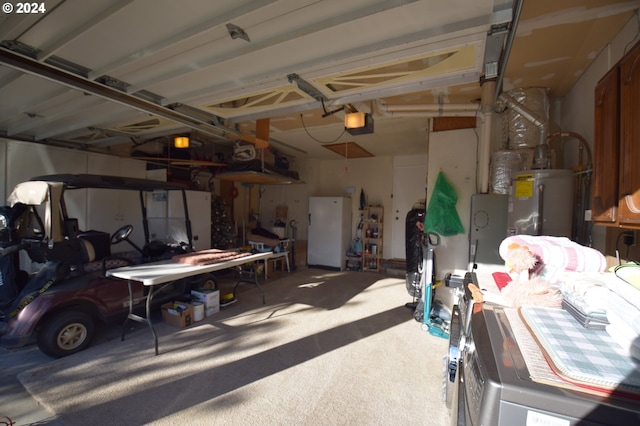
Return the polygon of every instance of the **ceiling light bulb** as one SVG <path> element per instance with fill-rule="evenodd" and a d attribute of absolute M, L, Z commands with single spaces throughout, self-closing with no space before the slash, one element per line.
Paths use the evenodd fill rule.
<path fill-rule="evenodd" d="M 189 138 L 185 136 L 174 137 L 174 147 L 177 148 L 189 148 Z"/>
<path fill-rule="evenodd" d="M 360 128 L 365 126 L 365 112 L 356 112 L 354 113 L 349 113 L 345 115 L 345 126 L 347 129 Z"/>

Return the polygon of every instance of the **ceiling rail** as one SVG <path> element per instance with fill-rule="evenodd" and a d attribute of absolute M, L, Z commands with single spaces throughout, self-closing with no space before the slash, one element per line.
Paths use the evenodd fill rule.
<path fill-rule="evenodd" d="M 160 117 L 162 117 L 214 137 L 223 137 L 230 133 L 241 137 L 240 131 L 203 120 L 123 92 L 105 85 L 57 68 L 50 65 L 12 51 L 0 45 L 0 64 L 5 65 L 13 69 L 51 81 L 119 104 L 131 108 Z"/>
<path fill-rule="evenodd" d="M 515 38 L 524 0 L 515 0 L 514 2 L 513 15 L 504 50 L 500 63 L 494 95 L 494 101 L 496 100 L 502 91 L 502 87 L 504 76 L 506 69 L 513 42 Z"/>

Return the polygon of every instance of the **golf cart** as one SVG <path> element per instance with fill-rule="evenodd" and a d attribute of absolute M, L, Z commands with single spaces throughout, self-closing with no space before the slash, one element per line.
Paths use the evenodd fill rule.
<path fill-rule="evenodd" d="M 41 351 L 52 357 L 62 357 L 82 350 L 90 345 L 97 321 L 108 322 L 125 318 L 129 308 L 129 294 L 126 282 L 105 276 L 108 269 L 169 259 L 175 255 L 193 251 L 192 234 L 184 186 L 175 183 L 110 176 L 82 174 L 78 175 L 63 174 L 37 177 L 17 185 L 9 197 L 9 205 L 0 208 L 0 344 L 8 349 L 23 346 L 35 340 Z M 68 197 L 85 208 L 91 199 L 89 190 L 96 200 L 103 195 L 102 191 L 128 191 L 138 195 L 142 222 L 136 224 L 144 233 L 143 242 L 136 243 L 130 237 L 135 227 L 128 222 L 116 230 L 82 230 L 78 228 L 85 220 L 69 217 Z M 185 300 L 193 287 L 218 288 L 214 277 L 208 273 L 178 280 L 153 297 L 154 305 L 171 300 Z M 149 206 L 169 200 L 181 200 L 184 211 L 183 218 L 151 217 Z M 132 283 L 134 307 L 144 309 L 144 300 L 148 289 L 140 284 Z M 181 241 L 167 236 L 180 235 Z M 127 207 L 135 208 L 135 202 Z"/>

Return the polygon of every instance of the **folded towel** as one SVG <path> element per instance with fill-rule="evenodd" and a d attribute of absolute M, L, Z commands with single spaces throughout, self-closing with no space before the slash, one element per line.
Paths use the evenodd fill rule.
<path fill-rule="evenodd" d="M 606 286 L 615 293 L 639 310 L 640 310 L 640 291 L 631 285 L 619 278 L 613 273 L 605 273 L 601 275 Z"/>
<path fill-rule="evenodd" d="M 629 303 L 621 296 L 608 289 L 607 293 L 603 293 L 602 295 L 606 308 L 606 313 L 607 319 L 610 323 L 605 329 L 610 336 L 624 349 L 626 354 L 630 356 L 636 360 L 640 360 L 640 311 L 636 307 Z"/>
<path fill-rule="evenodd" d="M 621 337 L 627 345 L 625 346 L 630 346 L 633 341 L 638 335 L 629 324 L 627 324 L 624 318 L 619 315 L 615 312 L 607 312 L 607 319 L 609 322 L 611 327 L 616 329 Z"/>
<path fill-rule="evenodd" d="M 624 334 L 624 331 L 619 327 L 613 324 L 610 324 L 605 327 L 606 331 L 617 344 L 621 347 L 622 351 L 621 353 L 631 358 L 636 364 L 640 364 L 640 335 L 630 339 L 629 336 Z"/>
<path fill-rule="evenodd" d="M 564 237 L 517 235 L 504 238 L 499 247 L 499 255 L 506 261 L 508 257 L 509 248 L 514 245 L 526 247 L 530 251 L 544 264 L 540 276 L 553 283 L 558 281 L 561 274 L 565 271 L 575 271 L 582 272 L 586 271 L 599 272 L 606 270 L 606 259 L 599 251 L 576 243 Z"/>
<path fill-rule="evenodd" d="M 640 335 L 640 311 L 621 297 L 608 289 L 607 292 L 602 294 L 602 295 L 606 308 L 607 319 L 613 324 L 617 322 L 623 330 L 630 330 L 624 334 L 627 334 L 632 339 Z"/>
<path fill-rule="evenodd" d="M 604 316 L 606 312 L 606 305 L 604 299 L 604 295 L 610 291 L 605 285 L 602 278 L 599 273 L 595 274 L 571 271 L 566 271 L 558 276 L 559 282 L 559 286 L 564 298 L 586 315 L 599 315 Z"/>

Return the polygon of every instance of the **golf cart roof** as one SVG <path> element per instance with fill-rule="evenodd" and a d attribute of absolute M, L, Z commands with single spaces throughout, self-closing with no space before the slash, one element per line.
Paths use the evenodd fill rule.
<path fill-rule="evenodd" d="M 32 178 L 30 181 L 56 182 L 61 183 L 68 189 L 98 188 L 109 189 L 153 191 L 158 190 L 182 190 L 187 188 L 184 185 L 177 183 L 134 178 L 104 175 L 82 174 L 57 174 L 53 175 L 45 175 Z"/>
<path fill-rule="evenodd" d="M 97 188 L 102 189 L 143 191 L 147 192 L 168 190 L 181 191 L 183 195 L 184 216 L 187 236 L 189 246 L 193 245 L 186 199 L 183 194 L 187 186 L 177 183 L 134 178 L 104 175 L 82 174 L 56 174 L 35 177 L 16 185 L 7 200 L 11 207 L 19 203 L 31 206 L 45 205 L 45 235 L 57 242 L 64 238 L 63 229 L 63 222 L 67 220 L 65 202 L 63 194 L 67 190 Z M 143 197 L 139 197 L 143 211 L 143 221 L 147 221 Z M 150 242 L 146 223 L 144 227 L 145 235 L 145 242 Z"/>

